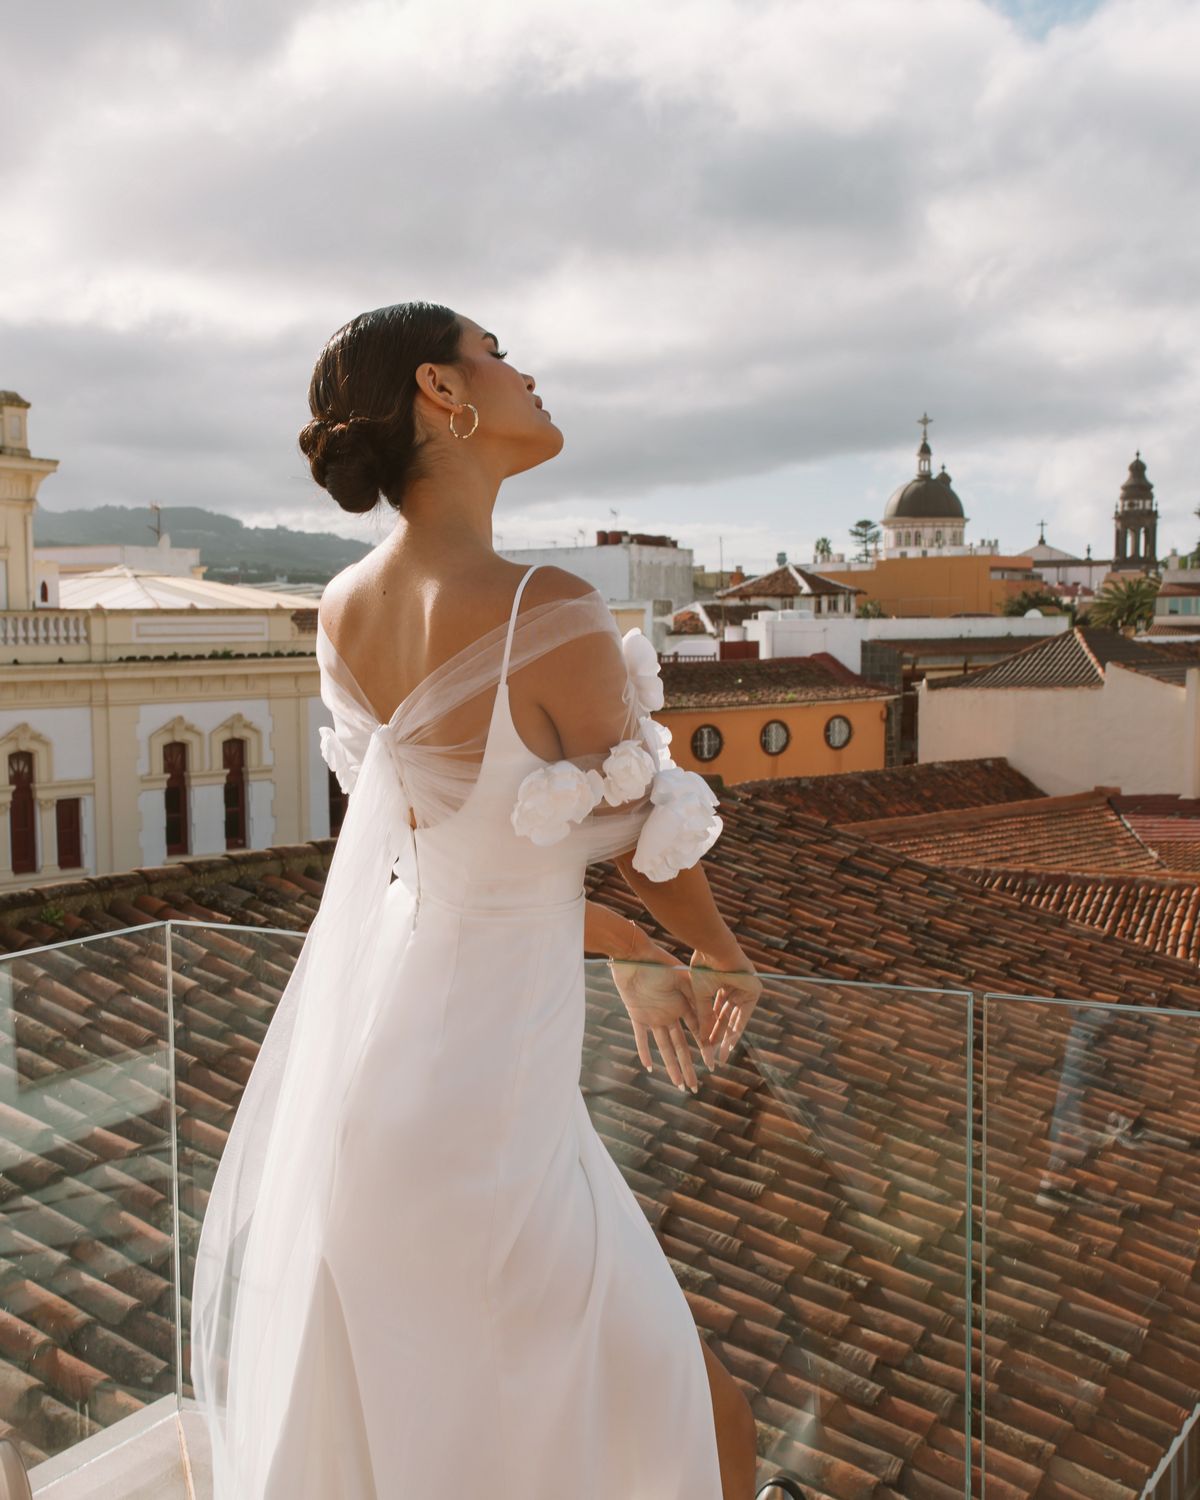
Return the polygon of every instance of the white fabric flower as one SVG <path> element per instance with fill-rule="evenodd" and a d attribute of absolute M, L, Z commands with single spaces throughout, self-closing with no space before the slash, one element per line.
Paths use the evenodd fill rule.
<path fill-rule="evenodd" d="M 605 801 L 614 806 L 631 801 L 643 795 L 657 768 L 656 761 L 645 747 L 635 739 L 626 739 L 614 746 L 602 765 Z"/>
<path fill-rule="evenodd" d="M 349 794 L 356 784 L 359 768 L 352 758 L 345 744 L 330 726 L 321 726 L 319 732 L 320 753 L 328 765 L 334 772 L 343 793 Z"/>
<path fill-rule="evenodd" d="M 671 730 L 648 715 L 639 718 L 639 727 L 646 749 L 654 760 L 656 769 L 663 770 L 675 765 L 669 749 L 672 736 Z"/>
<path fill-rule="evenodd" d="M 510 820 L 515 831 L 539 846 L 554 845 L 567 835 L 570 823 L 577 823 L 587 816 L 604 795 L 604 780 L 596 770 L 584 771 L 567 759 L 531 771 L 520 784 Z"/>
<path fill-rule="evenodd" d="M 719 804 L 716 796 L 700 774 L 674 766 L 656 773 L 651 794 L 652 810 L 642 828 L 632 860 L 633 867 L 655 882 L 673 878 L 681 869 L 693 866 L 712 845 L 723 829 L 723 820 L 712 810 Z"/>
<path fill-rule="evenodd" d="M 664 703 L 664 693 L 657 653 L 652 643 L 639 628 L 635 627 L 626 632 L 622 640 L 622 649 L 628 673 L 635 686 L 640 710 L 644 713 L 651 713 L 662 708 Z"/>

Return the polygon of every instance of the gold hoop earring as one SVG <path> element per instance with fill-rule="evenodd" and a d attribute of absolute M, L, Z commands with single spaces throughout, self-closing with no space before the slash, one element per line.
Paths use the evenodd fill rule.
<path fill-rule="evenodd" d="M 454 418 L 457 413 L 452 411 L 449 418 L 449 429 L 453 436 L 457 438 L 465 439 L 472 435 L 478 425 L 479 417 L 477 408 L 471 403 L 464 403 L 465 407 L 469 408 L 474 414 L 474 423 L 471 429 L 467 432 L 460 434 L 455 431 L 454 422 Z"/>

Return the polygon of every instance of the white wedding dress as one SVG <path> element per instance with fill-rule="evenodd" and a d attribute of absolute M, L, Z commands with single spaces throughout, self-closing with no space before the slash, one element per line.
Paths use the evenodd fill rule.
<path fill-rule="evenodd" d="M 191 1307 L 191 1377 L 213 1441 L 214 1500 L 721 1500 L 713 1413 L 701 1342 L 680 1287 L 638 1203 L 593 1127 L 579 1086 L 584 1025 L 583 876 L 588 862 L 637 845 L 636 864 L 657 880 L 698 859 L 721 830 L 706 783 L 670 763 L 667 734 L 648 715 L 662 700 L 655 655 L 638 631 L 622 639 L 599 593 L 521 609 L 522 577 L 509 619 L 438 668 L 381 724 L 321 626 L 317 633 L 323 697 L 335 718 L 321 749 L 351 794 L 318 912 L 258 1054 L 210 1194 L 197 1251 Z M 628 691 L 612 715 L 626 732 L 591 756 L 548 764 L 521 741 L 509 710 L 507 678 L 575 637 L 610 632 L 624 651 Z"/>

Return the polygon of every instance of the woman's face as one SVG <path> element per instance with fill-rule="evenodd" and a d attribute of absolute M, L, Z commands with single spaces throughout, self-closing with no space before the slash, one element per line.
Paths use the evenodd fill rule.
<path fill-rule="evenodd" d="M 479 410 L 479 424 L 471 440 L 486 438 L 489 447 L 498 446 L 504 451 L 504 467 L 511 475 L 532 467 L 559 453 L 564 443 L 563 434 L 543 407 L 532 375 L 524 374 L 500 354 L 504 352 L 494 335 L 469 318 L 459 315 L 462 332 L 460 350 L 462 363 L 470 383 L 469 399 Z M 471 431 L 475 415 L 466 408 L 454 417 L 454 428 L 461 433 Z"/>

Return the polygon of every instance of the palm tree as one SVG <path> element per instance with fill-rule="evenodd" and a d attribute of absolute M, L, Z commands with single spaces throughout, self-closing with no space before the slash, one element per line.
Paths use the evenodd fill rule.
<path fill-rule="evenodd" d="M 1113 579 L 1102 588 L 1087 610 L 1086 625 L 1132 633 L 1139 627 L 1146 627 L 1153 621 L 1160 579 L 1141 575 L 1136 575 L 1126 579 Z"/>
<path fill-rule="evenodd" d="M 814 554 L 817 561 L 826 563 L 832 560 L 833 550 L 831 540 L 826 537 L 821 537 L 814 543 Z"/>

